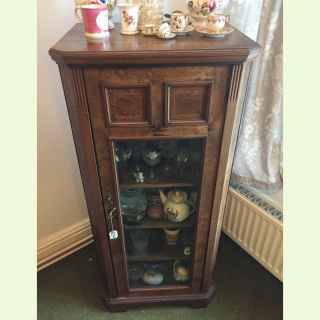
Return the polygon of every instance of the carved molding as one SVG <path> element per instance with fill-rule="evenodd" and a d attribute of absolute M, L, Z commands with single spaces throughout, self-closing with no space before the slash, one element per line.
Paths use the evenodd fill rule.
<path fill-rule="evenodd" d="M 203 281 L 203 289 L 206 290 L 211 282 L 211 279 L 208 278 L 212 273 L 215 263 L 221 231 L 223 216 L 232 166 L 235 148 L 244 104 L 247 90 L 246 89 L 247 81 L 248 81 L 251 62 L 246 62 L 248 63 L 235 65 L 233 66 L 227 105 L 227 112 L 223 134 L 222 145 L 219 161 L 218 174 L 217 178 L 213 204 L 211 225 L 208 242 L 208 247 L 204 273 L 205 277 Z"/>

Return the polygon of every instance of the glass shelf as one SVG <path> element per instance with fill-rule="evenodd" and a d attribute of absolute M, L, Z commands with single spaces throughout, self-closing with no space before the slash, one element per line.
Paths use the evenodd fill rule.
<path fill-rule="evenodd" d="M 194 187 L 196 183 L 189 182 L 165 181 L 154 182 L 150 181 L 147 181 L 143 183 L 135 183 L 131 182 L 127 183 L 120 183 L 120 188 L 121 190 L 137 188 L 146 189 L 168 188 L 177 188 L 190 187 Z"/>
<path fill-rule="evenodd" d="M 134 262 L 141 261 L 145 262 L 152 261 L 157 262 L 161 261 L 174 260 L 178 259 L 181 260 L 190 260 L 191 258 L 190 256 L 186 256 L 183 251 L 185 249 L 181 247 L 173 247 L 171 248 L 165 248 L 161 251 L 157 253 L 147 253 L 139 255 L 140 254 L 134 254 L 130 255 L 130 253 L 127 257 L 129 262 L 136 261 Z"/>
<path fill-rule="evenodd" d="M 178 229 L 185 228 L 190 228 L 194 226 L 195 225 L 196 217 L 194 214 L 186 220 L 181 222 L 175 222 L 163 219 L 159 220 L 149 219 L 151 218 L 146 217 L 142 224 L 136 225 L 125 225 L 125 229 L 154 229 L 171 228 L 175 229 L 176 228 L 180 228 Z"/>

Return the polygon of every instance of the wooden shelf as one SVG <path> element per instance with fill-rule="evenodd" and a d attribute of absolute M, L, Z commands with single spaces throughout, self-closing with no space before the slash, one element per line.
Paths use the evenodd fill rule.
<path fill-rule="evenodd" d="M 158 188 L 173 188 L 190 187 L 194 187 L 195 185 L 194 183 L 190 182 L 183 182 L 171 181 L 173 182 L 167 181 L 151 181 L 149 182 L 147 181 L 143 183 L 135 183 L 131 182 L 121 183 L 120 181 L 120 189 L 131 189 L 142 188 L 147 189 Z"/>
<path fill-rule="evenodd" d="M 184 255 L 183 251 L 183 247 L 179 246 L 179 247 L 175 246 L 169 247 L 171 246 L 165 246 L 160 252 L 156 253 L 147 253 L 142 255 L 138 254 L 128 254 L 127 258 L 129 262 L 143 262 L 162 261 L 166 261 L 179 259 L 180 260 L 189 260 L 191 259 L 193 255 L 192 254 L 188 256 Z"/>
<path fill-rule="evenodd" d="M 167 220 L 156 220 L 146 217 L 144 223 L 139 225 L 124 225 L 126 229 L 130 229 L 128 230 L 135 229 L 152 229 L 173 228 L 189 228 L 195 226 L 196 221 L 196 217 L 193 213 L 187 220 L 180 222 L 174 222 Z"/>

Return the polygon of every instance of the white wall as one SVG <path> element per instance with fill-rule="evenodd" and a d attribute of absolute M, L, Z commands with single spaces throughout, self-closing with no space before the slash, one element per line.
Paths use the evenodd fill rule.
<path fill-rule="evenodd" d="M 74 16 L 74 5 L 72 0 L 64 0 L 46 1 L 38 0 L 38 239 L 41 243 L 53 234 L 73 225 L 87 217 L 87 210 L 74 146 L 62 88 L 57 66 L 48 55 L 48 49 L 67 31 L 77 22 Z M 186 0 L 178 0 L 172 1 L 166 0 L 166 13 L 176 9 L 187 10 Z"/>
<path fill-rule="evenodd" d="M 48 54 L 48 49 L 68 30 L 74 25 L 75 21 L 73 14 L 73 2 L 69 0 L 42 1 L 38 0 L 38 7 L 38 240 L 43 240 L 48 236 L 65 228 L 87 217 L 87 212 L 76 156 L 63 93 L 57 65 Z"/>

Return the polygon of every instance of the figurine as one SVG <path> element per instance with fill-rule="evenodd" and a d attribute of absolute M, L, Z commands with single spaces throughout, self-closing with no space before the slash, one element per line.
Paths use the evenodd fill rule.
<path fill-rule="evenodd" d="M 144 173 L 139 166 L 136 166 L 133 171 L 132 174 L 134 178 L 137 183 L 143 183 L 145 179 L 144 174 Z"/>
<path fill-rule="evenodd" d="M 176 33 L 175 35 L 171 30 L 170 24 L 167 22 L 163 22 L 160 26 L 158 31 L 157 36 L 158 37 L 162 39 L 174 39 L 172 38 L 176 37 Z"/>
<path fill-rule="evenodd" d="M 176 260 L 173 265 L 173 275 L 175 280 L 181 282 L 185 282 L 189 280 L 190 278 L 190 271 L 184 263 L 178 260 Z"/>

